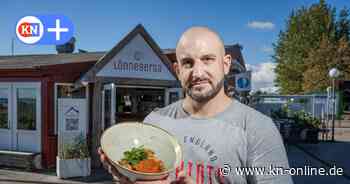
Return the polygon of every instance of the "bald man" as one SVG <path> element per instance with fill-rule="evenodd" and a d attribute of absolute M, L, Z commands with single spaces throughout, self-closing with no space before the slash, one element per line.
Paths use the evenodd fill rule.
<path fill-rule="evenodd" d="M 174 69 L 186 94 L 185 98 L 163 108 L 155 110 L 146 117 L 144 122 L 155 125 L 167 130 L 176 136 L 182 147 L 184 158 L 180 165 L 173 174 L 164 180 L 154 181 L 150 183 L 202 183 L 206 184 L 219 183 L 235 183 L 239 184 L 252 183 L 276 183 L 280 184 L 293 183 L 291 177 L 282 171 L 289 168 L 289 166 L 284 146 L 279 133 L 270 118 L 243 104 L 227 96 L 224 91 L 224 76 L 228 74 L 231 63 L 231 55 L 226 55 L 222 40 L 215 32 L 205 27 L 192 27 L 184 32 L 177 44 L 176 51 L 177 63 L 174 64 Z M 118 176 L 125 183 L 132 183 L 122 176 L 110 166 L 101 153 L 101 160 L 108 166 L 111 173 Z M 248 168 L 255 169 L 249 172 L 243 171 Z"/>

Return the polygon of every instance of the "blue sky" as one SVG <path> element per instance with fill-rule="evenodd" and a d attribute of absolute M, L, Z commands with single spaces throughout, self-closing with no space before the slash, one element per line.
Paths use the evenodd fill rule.
<path fill-rule="evenodd" d="M 183 31 L 190 26 L 199 25 L 207 26 L 217 31 L 222 37 L 226 45 L 238 43 L 243 46 L 243 55 L 246 62 L 254 68 L 271 61 L 272 49 L 272 44 L 276 41 L 279 31 L 285 27 L 285 22 L 292 9 L 318 2 L 318 0 L 270 0 L 266 1 L 256 0 L 246 0 L 242 1 L 232 0 L 223 1 L 205 0 L 198 1 L 174 0 L 137 1 L 131 0 L 91 1 L 87 0 L 83 1 L 66 0 L 54 1 L 43 0 L 29 1 L 7 0 L 1 2 L 0 11 L 0 21 L 1 25 L 0 34 L 0 55 L 11 55 L 11 38 L 15 36 L 15 24 L 22 16 L 37 14 L 64 14 L 71 19 L 75 27 L 75 36 L 77 40 L 77 48 L 92 51 L 105 51 L 111 49 L 116 43 L 139 23 L 142 23 L 161 48 L 174 48 L 177 40 Z M 56 53 L 54 46 L 33 46 L 25 45 L 15 39 L 15 54 L 37 54 Z M 326 2 L 339 9 L 345 6 L 350 7 L 350 0 L 329 0 Z"/>

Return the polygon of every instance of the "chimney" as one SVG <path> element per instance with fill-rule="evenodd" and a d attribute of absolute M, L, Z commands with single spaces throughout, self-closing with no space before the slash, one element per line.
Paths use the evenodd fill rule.
<path fill-rule="evenodd" d="M 75 41 L 76 41 L 75 37 L 72 37 L 69 41 L 62 45 L 56 45 L 56 51 L 59 53 L 57 54 L 64 53 L 73 53 L 75 49 Z"/>

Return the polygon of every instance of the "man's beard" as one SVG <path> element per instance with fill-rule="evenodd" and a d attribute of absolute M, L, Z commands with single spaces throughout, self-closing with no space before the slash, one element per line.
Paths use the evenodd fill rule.
<path fill-rule="evenodd" d="M 186 94 L 191 97 L 194 101 L 196 101 L 200 103 L 206 102 L 215 97 L 219 92 L 223 86 L 224 84 L 224 78 L 223 78 L 214 86 L 212 86 L 212 89 L 207 92 L 203 94 L 194 94 L 192 90 L 192 86 L 189 87 L 185 89 Z"/>

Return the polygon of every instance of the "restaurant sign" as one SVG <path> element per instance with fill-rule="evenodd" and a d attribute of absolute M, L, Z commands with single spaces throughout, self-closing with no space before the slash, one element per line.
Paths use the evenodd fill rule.
<path fill-rule="evenodd" d="M 137 35 L 116 54 L 97 74 L 97 76 L 106 77 L 136 78 L 148 79 L 169 80 L 176 80 L 175 78 L 166 66 L 161 59 L 154 51 L 144 39 L 141 35 Z"/>

